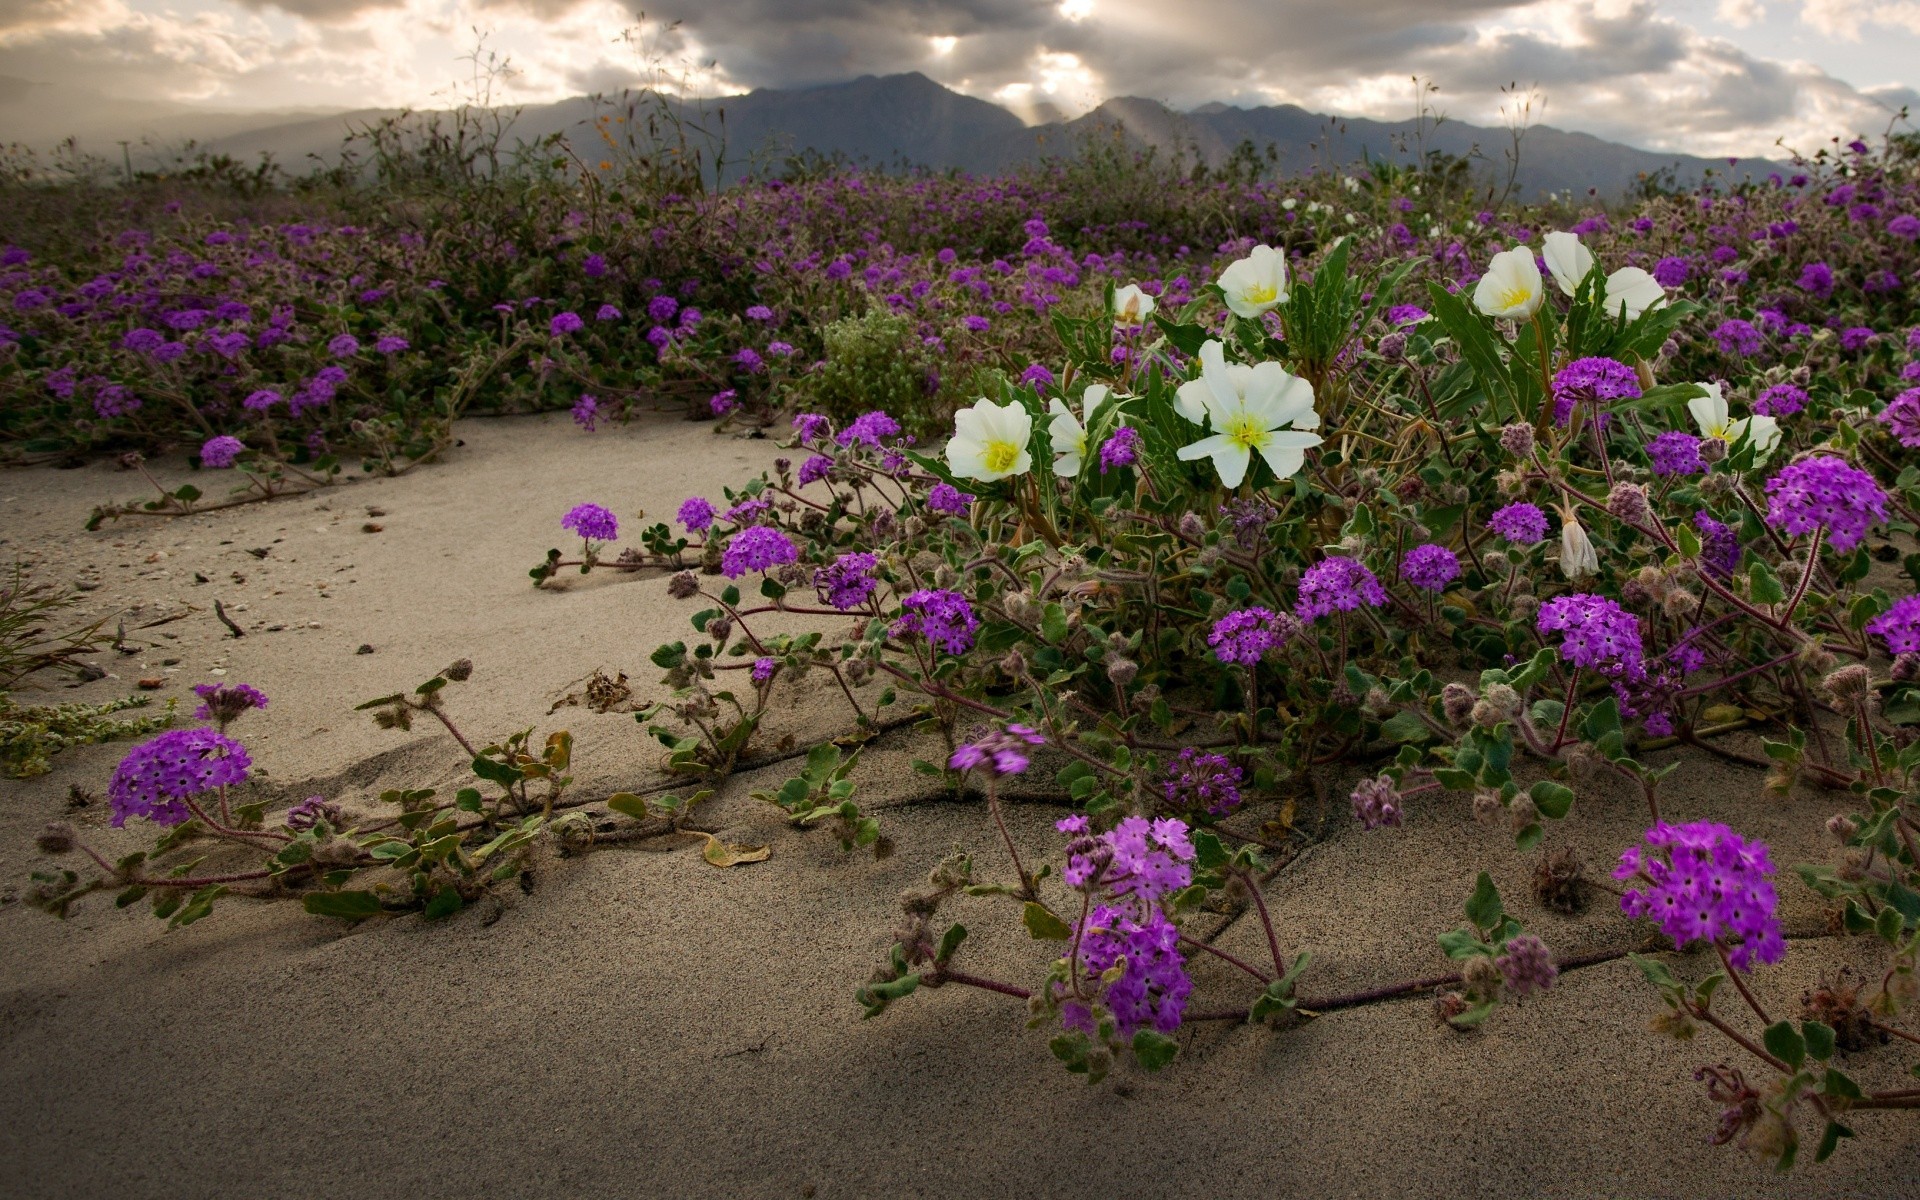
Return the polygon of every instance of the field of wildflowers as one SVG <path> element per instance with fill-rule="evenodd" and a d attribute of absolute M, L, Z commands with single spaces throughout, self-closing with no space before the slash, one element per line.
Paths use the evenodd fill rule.
<path fill-rule="evenodd" d="M 69 220 L 5 220 L 2 443 L 14 458 L 191 455 L 217 484 L 102 505 L 94 521 L 147 519 L 326 486 L 340 470 L 407 470 L 447 447 L 461 416 L 566 408 L 584 436 L 659 404 L 780 439 L 792 457 L 636 531 L 590 500 L 554 518 L 579 553 L 552 551 L 530 571 L 537 588 L 570 571 L 648 574 L 691 608 L 689 635 L 652 651 L 669 695 L 638 714 L 694 794 L 570 794 L 570 737 L 471 744 L 442 700 L 470 663 L 365 705 L 387 728 L 434 720 L 470 755 L 477 784 L 452 797 L 395 789 L 393 820 L 352 828 L 323 796 L 276 815 L 228 800 L 252 761 L 228 727 L 268 699 L 244 685 L 205 685 L 199 721 L 136 746 L 111 779 L 113 817 L 161 827 L 153 852 L 111 862 L 57 827 L 41 848 L 92 855 L 92 867 L 41 874 L 34 899 L 56 913 L 103 886 L 185 924 L 229 893 L 292 896 L 320 916 L 447 915 L 517 875 L 543 840 L 589 844 L 588 806 L 626 818 L 620 838 L 671 830 L 748 755 L 776 689 L 809 680 L 845 703 L 845 736 L 806 750 L 804 771 L 761 798 L 855 850 L 896 849 L 857 798 L 860 745 L 907 726 L 938 752 L 915 763 L 929 789 L 978 798 L 988 850 L 946 857 L 903 905 L 891 952 L 857 994 L 869 1016 L 951 984 L 1015 998 L 1065 1069 L 1089 1078 L 1172 1063 L 1184 1023 L 1231 1021 L 1281 1027 L 1367 999 L 1311 993 L 1312 962 L 1270 918 L 1262 892 L 1277 865 L 1342 821 L 1383 839 L 1437 805 L 1461 805 L 1541 857 L 1535 895 L 1572 906 L 1599 889 L 1662 948 L 1634 956 L 1659 1002 L 1658 1032 L 1717 1044 L 1697 1076 L 1720 1113 L 1717 1135 L 1782 1168 L 1831 1155 L 1867 1112 L 1920 1108 L 1920 1086 L 1858 1082 L 1856 1064 L 1920 1042 L 1909 1020 L 1920 995 L 1920 553 L 1920 317 L 1920 145 L 1838 145 L 1757 186 L 1488 211 L 1430 172 L 1389 167 L 1289 181 L 1226 179 L 1092 157 L 1001 180 L 827 174 L 706 193 L 612 188 L 594 175 L 489 187 L 472 209 L 404 191 L 244 198 L 181 183 L 71 196 Z M 1520 925 L 1483 871 L 1455 928 L 1433 931 L 1456 972 L 1430 987 L 1439 1019 L 1464 1031 L 1547 995 L 1571 962 Z M 1779 796 L 1824 799 L 1831 861 L 1789 865 L 1727 823 L 1662 818 L 1674 746 L 1755 766 Z M 1783 959 L 1780 889 L 1812 889 L 1857 950 L 1857 987 L 1820 987 L 1800 1013 L 1769 1012 L 1746 982 Z M 1595 880 L 1554 843 L 1584 792 L 1624 784 L 1645 804 L 1646 833 Z M 1043 948 L 1028 979 L 969 970 L 965 927 L 941 912 L 957 896 L 992 897 Z M 1051 858 L 1023 858 L 1003 819 L 1003 792 L 1039 777 L 1066 807 Z M 1248 962 L 1189 932 L 1194 917 L 1224 912 L 1260 924 L 1269 954 Z M 1201 999 L 1187 969 L 1196 954 L 1226 959 L 1243 986 Z M 252 865 L 170 865 L 212 843 Z M 1328 802 L 1328 770 L 1365 766 L 1344 802 Z M 1717 744 L 1735 730 L 1758 731 L 1764 759 Z M 715 866 L 765 853 L 708 839 Z M 1717 970 L 1675 973 L 1683 950 L 1705 953 Z"/>

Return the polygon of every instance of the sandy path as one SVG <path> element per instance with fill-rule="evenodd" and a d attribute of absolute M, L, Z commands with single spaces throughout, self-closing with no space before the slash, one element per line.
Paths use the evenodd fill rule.
<path fill-rule="evenodd" d="M 170 934 L 141 909 L 120 913 L 96 897 L 64 925 L 14 904 L 0 912 L 0 1192 L 35 1197 L 596 1195 L 937 1196 L 1057 1195 L 1920 1196 L 1920 1127 L 1894 1117 L 1862 1116 L 1863 1141 L 1783 1183 L 1733 1150 L 1702 1144 L 1714 1116 L 1689 1075 L 1720 1043 L 1675 1047 L 1644 1030 L 1658 1000 L 1625 962 L 1569 973 L 1553 991 L 1464 1036 L 1433 1025 L 1424 996 L 1347 1011 L 1285 1033 L 1217 1025 L 1189 1030 L 1181 1060 L 1157 1077 L 1126 1070 L 1090 1089 L 1059 1071 L 1013 1001 L 957 987 L 919 994 L 864 1024 L 850 994 L 885 951 L 898 894 L 954 845 L 972 848 L 984 878 L 1006 873 L 977 804 L 912 801 L 907 740 L 876 745 L 857 777 L 899 847 L 890 860 L 844 856 L 826 835 L 793 832 L 745 793 L 786 777 L 780 766 L 731 781 L 706 816 L 730 838 L 771 844 L 768 863 L 721 872 L 686 846 L 613 849 L 542 866 L 496 922 L 474 909 L 436 926 L 408 918 L 347 929 L 288 908 L 229 902 L 213 919 Z M 419 680 L 463 653 L 479 668 L 455 702 L 470 732 L 566 725 L 578 738 L 580 788 L 603 791 L 651 782 L 658 751 L 625 714 L 545 713 L 552 697 L 596 666 L 627 671 L 639 693 L 656 691 L 647 651 L 686 626 L 659 581 L 592 577 L 557 595 L 525 581 L 572 502 L 659 513 L 772 460 L 775 448 L 672 422 L 585 436 L 550 418 L 472 423 L 448 464 L 307 499 L 80 534 L 93 500 L 137 494 L 134 478 L 99 467 L 0 474 L 0 553 L 44 559 L 43 578 L 90 574 L 100 606 L 228 603 L 250 635 L 235 641 L 204 611 L 167 627 L 151 653 L 101 660 L 122 677 L 57 695 L 105 698 L 176 657 L 174 695 L 218 667 L 274 697 L 239 729 L 286 796 L 320 790 L 367 810 L 378 787 L 454 781 L 449 738 L 376 731 L 350 705 Z M 1269 896 L 1283 941 L 1315 952 L 1305 991 L 1319 996 L 1445 970 L 1432 936 L 1453 924 L 1476 869 L 1492 869 L 1513 910 L 1562 954 L 1620 946 L 1643 934 L 1601 902 L 1576 919 L 1540 911 L 1525 894 L 1532 861 L 1458 808 L 1427 806 L 1400 832 L 1341 831 L 1277 878 Z M 1770 841 L 1786 863 L 1825 857 L 1817 830 L 1834 797 L 1766 798 L 1753 772 L 1693 759 L 1670 787 L 1677 818 L 1713 815 Z M 0 879 L 19 880 L 35 865 L 31 834 L 62 811 L 69 784 L 100 790 L 122 747 L 63 754 L 49 777 L 0 784 Z M 1033 984 L 1048 957 L 982 899 L 960 902 L 973 969 Z M 1642 815 L 1627 795 L 1593 794 L 1554 835 L 1600 865 L 1637 834 Z M 1764 1001 L 1782 1013 L 1843 947 L 1815 939 L 1757 978 Z M 818 734 L 842 718 L 810 688 L 783 696 L 772 733 Z M 1016 806 L 1015 827 L 1034 853 L 1051 847 L 1051 808 Z M 1197 965 L 1201 1007 L 1239 994 L 1210 960 Z M 1791 929 L 1819 924 L 1808 893 L 1786 882 Z M 97 804 L 76 815 L 90 836 L 117 845 Z M 1893 1058 L 1870 1051 L 1847 1066 L 1876 1083 Z M 1250 926 L 1221 943 L 1251 956 L 1262 951 Z M 385 509 L 380 534 L 361 533 L 368 504 Z"/>

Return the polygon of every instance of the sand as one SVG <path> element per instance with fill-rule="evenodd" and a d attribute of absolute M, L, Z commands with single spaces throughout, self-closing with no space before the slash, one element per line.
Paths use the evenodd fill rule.
<path fill-rule="evenodd" d="M 1734 1149 L 1704 1144 L 1716 1116 L 1690 1074 L 1730 1049 L 1706 1038 L 1681 1047 L 1646 1031 L 1659 1000 L 1623 960 L 1568 973 L 1553 990 L 1464 1035 L 1434 1024 L 1429 994 L 1343 1011 L 1282 1032 L 1213 1023 L 1183 1031 L 1181 1059 L 1157 1076 L 1126 1067 L 1093 1088 L 1059 1070 L 1017 1001 L 958 986 L 923 992 L 864 1022 L 851 994 L 884 955 L 903 891 L 954 846 L 972 849 L 982 878 L 1008 877 L 981 805 L 920 796 L 907 762 L 929 748 L 898 732 L 872 746 L 855 778 L 898 847 L 889 859 L 849 854 L 747 795 L 793 773 L 782 763 L 730 779 L 702 817 L 728 839 L 770 846 L 766 863 L 718 871 L 687 840 L 618 847 L 537 865 L 533 889 L 432 925 L 410 916 L 349 927 L 281 905 L 226 900 L 212 918 L 178 931 L 96 895 L 62 923 L 15 902 L 0 910 L 0 1192 L 25 1197 L 841 1196 L 1388 1195 L 1715 1197 L 1920 1196 L 1920 1123 L 1885 1113 L 1859 1116 L 1861 1140 L 1783 1181 Z M 472 735 L 571 728 L 583 795 L 658 785 L 659 749 L 626 714 L 548 707 L 591 670 L 625 671 L 640 698 L 662 694 L 647 652 L 688 627 L 659 577 L 577 576 L 563 592 L 535 591 L 526 579 L 573 502 L 658 514 L 771 462 L 777 448 L 666 420 L 584 436 L 560 418 L 472 421 L 448 460 L 405 477 L 171 521 L 131 519 L 89 535 L 80 529 L 94 501 L 138 495 L 140 480 L 106 465 L 0 474 L 0 555 L 38 560 L 40 578 L 96 580 L 95 608 L 198 612 L 140 635 L 153 649 L 97 659 L 118 676 L 45 697 L 106 699 L 144 676 L 168 676 L 167 697 L 214 677 L 261 686 L 273 704 L 238 727 L 280 801 L 320 793 L 372 814 L 381 786 L 455 786 L 462 767 L 445 734 L 378 731 L 352 704 L 417 682 L 463 654 L 477 667 L 451 704 Z M 1315 954 L 1302 990 L 1319 997 L 1446 971 L 1433 935 L 1455 924 L 1477 869 L 1491 870 L 1515 913 L 1564 955 L 1630 945 L 1645 935 L 1602 896 L 1576 918 L 1543 911 L 1526 893 L 1533 860 L 1451 801 L 1423 800 L 1402 830 L 1364 833 L 1345 820 L 1273 880 L 1267 895 L 1284 948 Z M 1827 859 L 1819 822 L 1842 805 L 1832 794 L 1764 795 L 1756 771 L 1693 756 L 1668 788 L 1676 818 L 1715 817 L 1768 840 L 1785 863 Z M 100 793 L 123 745 L 63 753 L 50 776 L 0 784 L 0 879 L 20 882 L 40 863 L 31 837 L 66 810 L 70 785 Z M 970 969 L 1032 986 L 1050 957 L 985 898 L 952 909 L 974 931 L 964 955 Z M 1644 823 L 1636 798 L 1595 788 L 1550 836 L 1605 865 Z M 1866 945 L 1811 938 L 1755 978 L 1764 1002 L 1784 1014 L 1821 972 L 1876 960 Z M 831 695 L 806 683 L 783 691 L 768 733 L 805 742 L 845 727 Z M 1012 805 L 1016 839 L 1036 856 L 1056 846 L 1049 804 Z M 1226 968 L 1197 961 L 1197 1009 L 1249 999 Z M 97 803 L 71 815 L 91 841 L 132 849 Z M 1810 893 L 1787 881 L 1789 928 L 1814 931 L 1823 919 Z M 1846 1064 L 1868 1083 L 1890 1076 L 1901 1056 L 1874 1049 Z M 1256 925 L 1243 921 L 1219 944 L 1249 958 L 1265 952 Z M 209 611 L 217 596 L 248 634 L 233 640 Z M 1707 972 L 1702 956 L 1667 956 L 1683 975 Z"/>

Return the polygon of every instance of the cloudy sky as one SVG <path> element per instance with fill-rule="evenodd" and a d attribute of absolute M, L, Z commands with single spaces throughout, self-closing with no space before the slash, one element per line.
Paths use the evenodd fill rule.
<path fill-rule="evenodd" d="M 181 104 L 224 110 L 440 105 L 460 96 L 477 30 L 516 71 L 494 95 L 526 104 L 631 84 L 664 62 L 692 89 L 709 95 L 913 70 L 1026 113 L 1084 111 L 1108 95 L 1142 95 L 1185 107 L 1216 100 L 1245 105 L 1292 102 L 1320 111 L 1393 118 L 1412 115 L 1415 73 L 1440 86 L 1433 102 L 1456 118 L 1496 124 L 1504 84 L 1539 85 L 1546 123 L 1658 148 L 1717 154 L 1764 154 L 1780 139 L 1807 151 L 1832 134 L 1880 131 L 1900 105 L 1920 99 L 1920 0 L 1191 0 L 651 0 L 644 22 L 618 0 L 0 0 L 0 101 L 45 107 L 100 103 L 135 114 Z"/>

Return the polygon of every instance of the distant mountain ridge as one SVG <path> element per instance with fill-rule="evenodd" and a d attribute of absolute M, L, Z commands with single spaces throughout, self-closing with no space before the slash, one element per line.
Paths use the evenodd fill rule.
<path fill-rule="evenodd" d="M 1291 105 L 1244 108 L 1215 103 L 1184 113 L 1143 97 L 1116 97 L 1078 118 L 1029 126 L 1002 106 L 953 91 L 917 72 L 794 89 L 771 89 L 686 105 L 687 116 L 723 114 L 729 183 L 756 166 L 777 168 L 783 158 L 808 151 L 882 169 L 913 167 L 992 174 L 1073 150 L 1089 137 L 1122 135 L 1131 145 L 1181 151 L 1218 167 L 1244 142 L 1264 158 L 1270 146 L 1282 174 L 1300 174 L 1314 167 L 1346 168 L 1368 157 L 1410 161 L 1416 124 L 1325 116 Z M 1697 183 L 1710 168 L 1723 176 L 1762 176 L 1779 166 L 1756 158 L 1737 163 L 1644 150 L 1548 126 L 1535 126 L 1524 139 L 1516 190 L 1525 199 L 1550 191 L 1618 198 L 1646 175 L 1670 169 L 1679 184 Z M 336 160 L 347 129 L 393 115 L 393 110 L 367 110 L 274 122 L 236 132 L 227 114 L 225 127 L 200 141 L 205 149 L 249 162 L 266 152 L 295 173 L 307 162 Z M 1447 121 L 1424 128 L 1424 147 L 1458 157 L 1476 156 L 1479 171 L 1504 178 L 1506 131 Z M 592 137 L 593 103 L 584 97 L 523 109 L 508 139 L 536 140 L 553 133 Z M 186 118 L 169 116 L 170 130 L 184 131 Z"/>

